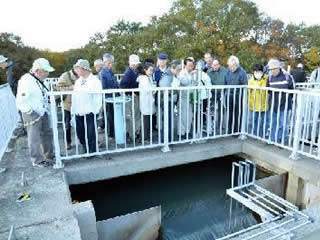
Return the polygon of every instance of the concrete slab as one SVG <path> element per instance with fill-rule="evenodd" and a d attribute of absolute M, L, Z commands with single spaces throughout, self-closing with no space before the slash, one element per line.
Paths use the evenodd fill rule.
<path fill-rule="evenodd" d="M 186 164 L 205 160 L 215 158 L 241 153 L 242 141 L 236 138 L 235 137 L 221 139 L 211 140 L 205 143 L 196 143 L 170 146 L 171 151 L 166 153 L 162 153 L 159 148 L 112 155 L 112 160 L 97 159 L 85 160 L 74 160 L 65 163 L 65 171 L 70 185 L 75 184 L 80 184 L 113 178 L 123 176 L 135 174 L 147 171 L 151 171 L 163 168 Z"/>
<path fill-rule="evenodd" d="M 96 218 L 95 211 L 93 205 L 91 201 L 85 201 L 87 202 L 83 202 L 76 204 L 73 205 L 73 210 L 76 218 L 77 218 L 80 229 L 81 235 L 81 239 L 84 240 L 97 240 L 98 238 L 97 228 L 96 223 Z"/>

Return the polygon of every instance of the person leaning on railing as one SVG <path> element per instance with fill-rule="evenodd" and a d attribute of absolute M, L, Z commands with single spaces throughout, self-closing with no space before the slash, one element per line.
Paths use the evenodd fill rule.
<path fill-rule="evenodd" d="M 97 151 L 96 138 L 96 114 L 98 114 L 102 105 L 102 93 L 96 93 L 102 91 L 101 83 L 99 79 L 91 73 L 90 65 L 88 61 L 80 58 L 74 66 L 75 71 L 78 75 L 80 77 L 76 80 L 72 96 L 72 105 L 71 110 L 72 114 L 75 114 L 76 124 L 76 130 L 78 138 L 83 148 L 83 153 L 92 153 Z"/>
<path fill-rule="evenodd" d="M 117 89 L 118 85 L 115 77 L 113 72 L 114 56 L 106 52 L 103 56 L 103 60 L 104 66 L 99 73 L 99 78 L 101 82 L 102 85 L 102 89 L 106 90 L 109 89 Z M 108 133 L 108 137 L 113 138 L 115 137 L 114 118 L 114 104 L 111 102 L 106 102 L 105 105 L 105 109 L 104 109 L 107 119 L 104 119 L 104 114 L 102 114 L 102 121 L 100 124 L 100 129 L 105 129 L 105 127 L 106 123 L 108 127 L 107 131 Z M 106 101 L 108 99 L 113 99 L 113 94 L 109 93 L 108 93 L 104 95 L 103 101 Z M 115 96 L 117 96 L 116 93 Z"/>
<path fill-rule="evenodd" d="M 242 99 L 239 99 L 240 95 L 241 89 L 237 88 L 232 88 L 225 93 L 229 92 L 229 96 L 227 96 L 226 103 L 228 103 L 228 107 L 227 105 L 229 115 L 228 122 L 228 133 L 236 133 L 240 132 L 241 128 L 241 119 Z M 228 70 L 226 74 L 225 85 L 247 85 L 248 78 L 246 73 L 244 69 L 240 65 L 238 57 L 234 56 L 230 56 L 228 60 Z"/>
<path fill-rule="evenodd" d="M 212 109 L 215 113 L 215 120 L 216 124 L 215 125 L 218 130 L 221 127 L 222 132 L 225 129 L 224 126 L 220 126 L 223 118 L 223 115 L 225 111 L 224 107 L 223 90 L 224 89 L 213 89 L 212 92 L 212 97 L 211 104 L 210 108 L 213 107 Z M 227 69 L 222 66 L 221 65 L 221 60 L 217 58 L 214 58 L 212 64 L 212 69 L 208 70 L 208 72 L 207 73 L 211 80 L 211 85 L 218 86 L 224 85 L 226 81 L 226 77 Z"/>
<path fill-rule="evenodd" d="M 27 129 L 29 153 L 31 160 L 33 166 L 40 167 L 48 167 L 52 162 L 54 156 L 53 154 L 52 135 L 48 115 L 48 104 L 47 89 L 43 82 L 43 80 L 47 78 L 50 72 L 55 71 L 50 65 L 49 61 L 43 58 L 39 58 L 33 62 L 33 66 L 29 73 L 24 74 L 19 81 L 16 101 L 17 107 L 22 113 L 24 123 Z M 41 153 L 40 146 L 42 146 L 43 152 L 43 156 Z"/>
<path fill-rule="evenodd" d="M 67 150 L 71 150 L 72 149 L 71 142 L 72 142 L 71 137 L 71 104 L 72 106 L 71 98 L 72 96 L 68 94 L 69 95 L 62 95 L 62 98 L 59 95 L 57 100 L 61 100 L 63 100 L 64 118 L 65 127 L 66 133 L 67 146 Z M 63 73 L 58 80 L 56 87 L 56 91 L 72 91 L 75 82 L 78 78 L 78 75 L 74 70 L 72 67 L 72 69 L 68 71 Z"/>
<path fill-rule="evenodd" d="M 286 142 L 288 135 L 289 113 L 292 107 L 292 94 L 288 94 L 288 98 L 284 92 L 279 92 L 275 91 L 274 94 L 269 94 L 270 98 L 269 103 L 271 107 L 270 112 L 271 120 L 270 118 L 271 124 L 271 141 L 273 142 L 282 143 L 283 134 Z M 283 72 L 281 68 L 280 63 L 277 59 L 270 59 L 268 66 L 270 73 L 271 73 L 268 78 L 267 85 L 268 87 L 280 89 L 294 89 L 294 81 L 292 77 L 287 73 Z"/>
<path fill-rule="evenodd" d="M 189 134 L 191 130 L 191 128 L 193 117 L 193 105 L 196 98 L 193 90 L 182 90 L 180 91 L 181 97 L 180 96 L 181 102 L 181 104 L 179 104 L 182 108 L 178 110 L 179 114 L 179 120 L 178 135 L 183 139 L 189 138 Z M 188 57 L 184 59 L 184 67 L 181 71 L 178 77 L 180 84 L 181 87 L 188 87 L 193 86 L 193 73 L 195 65 L 195 61 L 193 57 Z"/>
<path fill-rule="evenodd" d="M 267 117 L 266 115 L 268 110 L 267 91 L 265 90 L 250 88 L 251 87 L 266 87 L 267 85 L 268 76 L 263 72 L 263 64 L 254 64 L 252 69 L 253 71 L 252 77 L 248 80 L 248 90 L 249 112 L 249 120 L 251 124 L 251 129 L 249 129 L 249 134 L 254 133 L 252 134 L 260 137 L 264 137 L 262 136 L 267 133 L 268 126 L 267 121 Z"/>
<path fill-rule="evenodd" d="M 129 142 L 133 141 L 134 138 L 138 138 L 139 142 L 141 139 L 141 116 L 139 108 L 139 97 L 138 92 L 128 92 L 127 94 L 131 100 L 126 103 L 125 110 L 125 119 L 126 123 L 127 137 Z M 134 89 L 138 88 L 138 84 L 137 80 L 138 74 L 136 70 L 139 63 L 140 65 L 140 60 L 138 55 L 133 54 L 129 56 L 129 65 L 126 69 L 122 78 L 120 82 L 120 89 Z"/>

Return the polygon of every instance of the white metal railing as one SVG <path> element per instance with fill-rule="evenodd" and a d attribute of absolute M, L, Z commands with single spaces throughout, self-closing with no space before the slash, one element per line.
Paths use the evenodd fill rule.
<path fill-rule="evenodd" d="M 305 82 L 303 83 L 296 83 L 296 88 L 303 89 L 320 89 L 320 83 L 316 82 Z"/>
<path fill-rule="evenodd" d="M 73 115 L 72 119 L 77 118 L 78 122 L 73 120 L 73 131 L 69 130 L 68 125 L 64 120 L 60 126 L 57 121 L 58 117 L 64 119 L 66 114 L 63 103 L 58 109 L 54 100 L 59 97 L 62 103 L 66 95 L 72 96 L 73 92 L 50 92 L 51 116 L 53 125 L 54 139 L 57 163 L 56 167 L 62 167 L 62 160 L 99 155 L 116 152 L 120 152 L 157 147 L 162 147 L 162 151 L 169 151 L 169 145 L 240 135 L 242 139 L 248 136 L 292 151 L 291 158 L 297 158 L 298 153 L 320 160 L 320 150 L 318 141 L 319 133 L 319 113 L 320 93 L 316 91 L 308 91 L 250 87 L 246 86 L 188 86 L 190 87 L 164 88 L 153 88 L 148 90 L 134 89 L 116 89 L 90 93 L 104 97 L 100 114 L 93 114 L 92 119 L 81 120 Z M 145 108 L 152 108 L 155 101 L 155 118 L 146 116 L 140 111 L 140 104 Z M 76 130 L 79 123 L 85 135 L 85 140 L 79 141 L 79 135 Z M 67 143 L 71 133 L 72 147 Z M 92 129 L 88 131 L 88 123 Z M 93 137 L 88 138 L 88 134 Z"/>

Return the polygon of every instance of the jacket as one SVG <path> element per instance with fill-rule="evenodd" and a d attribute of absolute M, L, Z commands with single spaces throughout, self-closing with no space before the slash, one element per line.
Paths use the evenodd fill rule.
<path fill-rule="evenodd" d="M 102 105 L 102 95 L 98 93 L 93 93 L 95 92 L 103 90 L 102 89 L 101 83 L 97 77 L 92 74 L 91 74 L 85 79 L 82 77 L 78 78 L 75 83 L 73 92 L 72 97 L 72 103 L 71 112 L 74 114 L 82 116 L 91 113 L 98 114 Z"/>
<path fill-rule="evenodd" d="M 267 91 L 266 90 L 252 89 L 248 88 L 248 95 L 249 107 L 250 111 L 259 112 L 266 112 L 268 109 L 267 95 Z M 266 87 L 267 85 L 268 76 L 265 73 L 260 81 L 254 78 L 254 76 L 252 76 L 250 80 L 248 82 L 248 86 L 251 87 Z"/>
<path fill-rule="evenodd" d="M 21 75 L 18 68 L 16 64 L 14 63 L 9 59 L 7 61 L 8 64 L 6 68 L 6 73 L 7 81 L 14 95 L 15 97 L 17 93 L 18 81 L 20 79 Z"/>
<path fill-rule="evenodd" d="M 16 104 L 18 109 L 23 113 L 30 114 L 33 112 L 37 113 L 40 117 L 44 115 L 48 110 L 48 98 L 46 89 L 42 86 L 34 76 L 29 73 L 25 73 L 21 78 L 18 83 L 18 87 L 16 99 Z"/>
<path fill-rule="evenodd" d="M 56 91 L 69 91 L 73 90 L 74 85 L 76 80 L 77 80 L 77 76 L 73 74 L 72 70 L 69 71 L 64 73 L 63 73 L 58 80 L 56 87 Z M 70 95 L 63 95 L 63 106 L 65 110 L 70 111 L 71 111 L 71 107 L 72 101 L 71 102 L 72 96 Z"/>
<path fill-rule="evenodd" d="M 133 68 L 128 67 L 125 71 L 123 76 L 120 82 L 120 88 L 125 89 L 131 89 L 138 88 L 139 84 L 138 85 L 137 79 L 138 75 L 137 72 L 132 69 Z"/>
<path fill-rule="evenodd" d="M 285 73 L 281 70 L 280 69 L 280 73 L 276 76 L 269 75 L 267 83 L 267 87 L 275 88 L 280 89 L 293 89 L 295 88 L 293 78 L 289 74 Z M 279 107 L 280 107 L 280 112 L 285 110 L 286 100 L 286 93 L 276 92 L 274 94 L 273 107 L 272 111 L 277 112 Z M 287 108 L 289 111 L 292 107 L 292 94 L 288 94 L 288 101 Z M 269 94 L 269 103 L 271 107 L 272 105 L 272 94 Z M 280 102 L 280 106 L 279 105 L 279 100 Z"/>
<path fill-rule="evenodd" d="M 138 78 L 140 92 L 139 97 L 140 112 L 144 115 L 151 115 L 155 113 L 155 105 L 153 93 L 153 88 L 152 79 L 145 75 L 140 75 Z"/>
<path fill-rule="evenodd" d="M 236 71 L 232 72 L 228 68 L 226 75 L 225 81 L 225 85 L 247 85 L 248 79 L 247 75 L 245 71 L 242 67 L 238 67 Z M 234 94 L 239 95 L 240 91 L 240 89 L 235 89 L 237 90 L 231 89 L 230 88 L 230 93 L 229 97 L 233 97 Z"/>
<path fill-rule="evenodd" d="M 306 73 L 303 69 L 299 68 L 294 68 L 296 69 L 293 69 L 291 73 L 293 77 L 295 82 L 297 83 L 298 82 L 306 82 Z"/>
<path fill-rule="evenodd" d="M 105 67 L 99 72 L 99 78 L 101 82 L 102 85 L 102 89 L 114 89 L 118 88 L 118 84 L 114 75 L 114 74 L 112 70 Z M 108 98 L 113 97 L 112 94 L 105 94 L 105 98 Z"/>
<path fill-rule="evenodd" d="M 320 67 L 317 68 L 313 71 L 312 72 L 310 78 L 310 82 L 316 83 L 320 83 Z"/>
<path fill-rule="evenodd" d="M 211 80 L 211 84 L 214 85 L 224 85 L 226 81 L 226 72 L 227 72 L 225 68 L 221 67 L 220 67 L 218 71 L 214 71 L 213 69 L 209 69 L 207 73 L 209 76 Z"/>

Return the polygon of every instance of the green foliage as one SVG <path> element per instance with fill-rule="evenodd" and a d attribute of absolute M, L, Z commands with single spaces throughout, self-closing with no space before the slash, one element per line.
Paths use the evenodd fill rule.
<path fill-rule="evenodd" d="M 304 56 L 305 62 L 305 68 L 310 72 L 316 68 L 318 63 L 320 63 L 320 55 L 319 57 L 320 52 L 320 48 L 318 47 L 313 47 L 308 51 L 306 52 Z"/>

